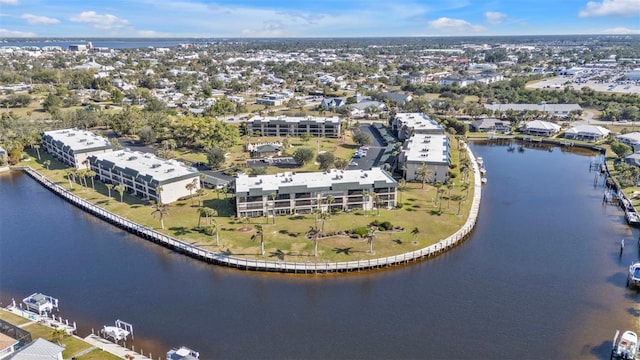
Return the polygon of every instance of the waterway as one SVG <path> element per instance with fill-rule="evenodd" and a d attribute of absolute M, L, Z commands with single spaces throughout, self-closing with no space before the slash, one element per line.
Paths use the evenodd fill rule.
<path fill-rule="evenodd" d="M 482 157 L 488 170 L 488 184 L 484 186 L 480 215 L 476 230 L 464 244 L 435 259 L 389 270 L 345 275 L 298 276 L 245 272 L 201 263 L 135 237 L 90 216 L 59 199 L 23 173 L 0 174 L 0 300 L 3 306 L 37 291 L 60 298 L 62 316 L 77 321 L 81 336 L 119 319 L 134 324 L 136 349 L 154 352 L 154 359 L 174 346 L 187 345 L 200 351 L 203 359 L 220 358 L 464 358 L 487 359 L 510 358 L 538 359 L 572 358 L 589 359 L 608 358 L 611 339 L 616 329 L 640 329 L 637 323 L 640 295 L 625 288 L 626 267 L 638 258 L 637 232 L 626 225 L 618 208 L 602 205 L 603 186 L 594 186 L 595 174 L 588 171 L 594 153 L 574 153 L 527 148 L 510 152 L 506 147 L 472 144 L 473 152 Z M 620 256 L 620 239 L 627 238 L 625 252 Z"/>

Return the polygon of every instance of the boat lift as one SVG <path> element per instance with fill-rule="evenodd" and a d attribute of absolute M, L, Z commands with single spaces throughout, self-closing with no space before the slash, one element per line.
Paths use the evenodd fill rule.
<path fill-rule="evenodd" d="M 58 309 L 58 299 L 54 298 L 50 296 L 39 293 L 35 293 L 23 299 L 23 302 L 26 306 L 28 311 L 30 311 L 42 315 L 45 313 L 50 314 L 54 309 Z"/>
<path fill-rule="evenodd" d="M 173 349 L 167 352 L 166 360 L 198 360 L 200 355 L 198 352 L 182 345 L 179 349 Z"/>
<path fill-rule="evenodd" d="M 101 335 L 106 339 L 111 339 L 116 342 L 122 340 L 126 340 L 130 334 L 133 340 L 133 326 L 130 324 L 125 322 L 118 319 L 115 322 L 115 326 L 109 326 L 105 325 L 101 331 Z"/>

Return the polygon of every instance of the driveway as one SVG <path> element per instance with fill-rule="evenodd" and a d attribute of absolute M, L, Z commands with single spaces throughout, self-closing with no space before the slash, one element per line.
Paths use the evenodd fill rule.
<path fill-rule="evenodd" d="M 355 158 L 351 158 L 350 161 L 351 163 L 348 168 L 350 170 L 358 169 L 369 170 L 373 167 L 378 166 L 378 161 L 382 154 L 385 147 L 384 143 L 382 139 L 378 133 L 371 125 L 366 124 L 360 126 L 359 131 L 369 134 L 373 142 L 369 145 L 369 149 L 366 156 L 367 157 Z"/>

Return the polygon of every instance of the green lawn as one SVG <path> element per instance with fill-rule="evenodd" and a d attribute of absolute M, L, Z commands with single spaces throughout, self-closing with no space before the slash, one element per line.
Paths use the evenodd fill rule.
<path fill-rule="evenodd" d="M 115 360 L 122 359 L 117 356 L 105 351 L 104 351 L 100 349 L 95 349 L 88 353 L 78 357 L 75 358 L 78 360 Z"/>
<path fill-rule="evenodd" d="M 325 233 L 340 232 L 367 225 L 375 220 L 382 222 L 387 221 L 406 230 L 398 232 L 377 232 L 374 242 L 374 254 L 368 254 L 368 245 L 364 239 L 355 239 L 340 235 L 319 240 L 319 255 L 315 258 L 313 242 L 304 236 L 311 226 L 321 225 L 314 215 L 303 215 L 292 217 L 278 216 L 274 224 L 265 218 L 252 218 L 247 225 L 234 217 L 234 199 L 210 190 L 201 200 L 203 205 L 217 210 L 219 215 L 215 218 L 220 228 L 220 245 L 216 245 L 214 236 L 208 236 L 194 229 L 198 223 L 198 198 L 170 203 L 168 215 L 164 218 L 165 230 L 160 229 L 160 221 L 151 215 L 154 209 L 143 200 L 125 194 L 121 203 L 119 194 L 113 190 L 109 198 L 107 188 L 100 181 L 95 181 L 95 191 L 89 179 L 87 187 L 70 183 L 64 176 L 65 166 L 41 151 L 41 160 L 35 158 L 25 164 L 33 167 L 63 187 L 91 202 L 143 225 L 209 250 L 227 253 L 253 259 L 282 259 L 299 262 L 325 262 L 348 261 L 381 257 L 412 251 L 433 244 L 455 232 L 465 221 L 470 207 L 472 194 L 462 204 L 462 216 L 458 216 L 458 203 L 447 200 L 449 190 L 445 189 L 444 199 L 436 203 L 436 189 L 427 183 L 423 189 L 420 183 L 407 183 L 407 189 L 399 193 L 399 198 L 404 204 L 403 208 L 390 210 L 384 209 L 371 213 L 357 212 L 333 214 L 324 224 Z M 335 143 L 340 140 L 321 139 L 320 148 L 337 153 L 351 154 L 350 145 Z M 251 240 L 256 223 L 264 226 L 266 255 L 260 255 L 260 242 Z M 452 195 L 458 194 L 467 195 L 460 184 L 458 167 L 454 172 Z M 451 144 L 452 163 L 458 163 L 458 143 L 455 139 Z M 51 160 L 50 170 L 43 169 L 42 162 L 47 159 Z M 410 231 L 416 227 L 420 230 L 419 236 L 413 237 Z M 311 164 L 301 169 L 312 171 L 317 169 L 316 165 Z M 248 227 L 250 231 L 239 231 Z"/>
<path fill-rule="evenodd" d="M 0 319 L 15 325 L 17 326 L 30 322 L 30 320 L 14 314 L 10 312 L 3 309 L 0 309 Z"/>
<path fill-rule="evenodd" d="M 37 324 L 31 324 L 23 328 L 31 333 L 33 339 L 42 338 L 52 342 L 61 344 L 65 349 L 63 352 L 63 358 L 67 359 L 84 350 L 91 348 L 91 345 L 78 338 L 71 336 L 65 336 L 61 339 L 55 338 L 54 334 L 52 329 L 43 325 Z"/>

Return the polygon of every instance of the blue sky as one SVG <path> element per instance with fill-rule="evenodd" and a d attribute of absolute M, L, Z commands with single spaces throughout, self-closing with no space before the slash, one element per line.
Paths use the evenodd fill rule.
<path fill-rule="evenodd" d="M 404 36 L 516 35 L 573 34 L 640 34 L 640 0 L 492 0 L 488 1 L 470 0 L 321 0 L 263 0 L 259 1 L 245 0 L 0 0 L 0 37 L 257 37 L 327 37 Z"/>

